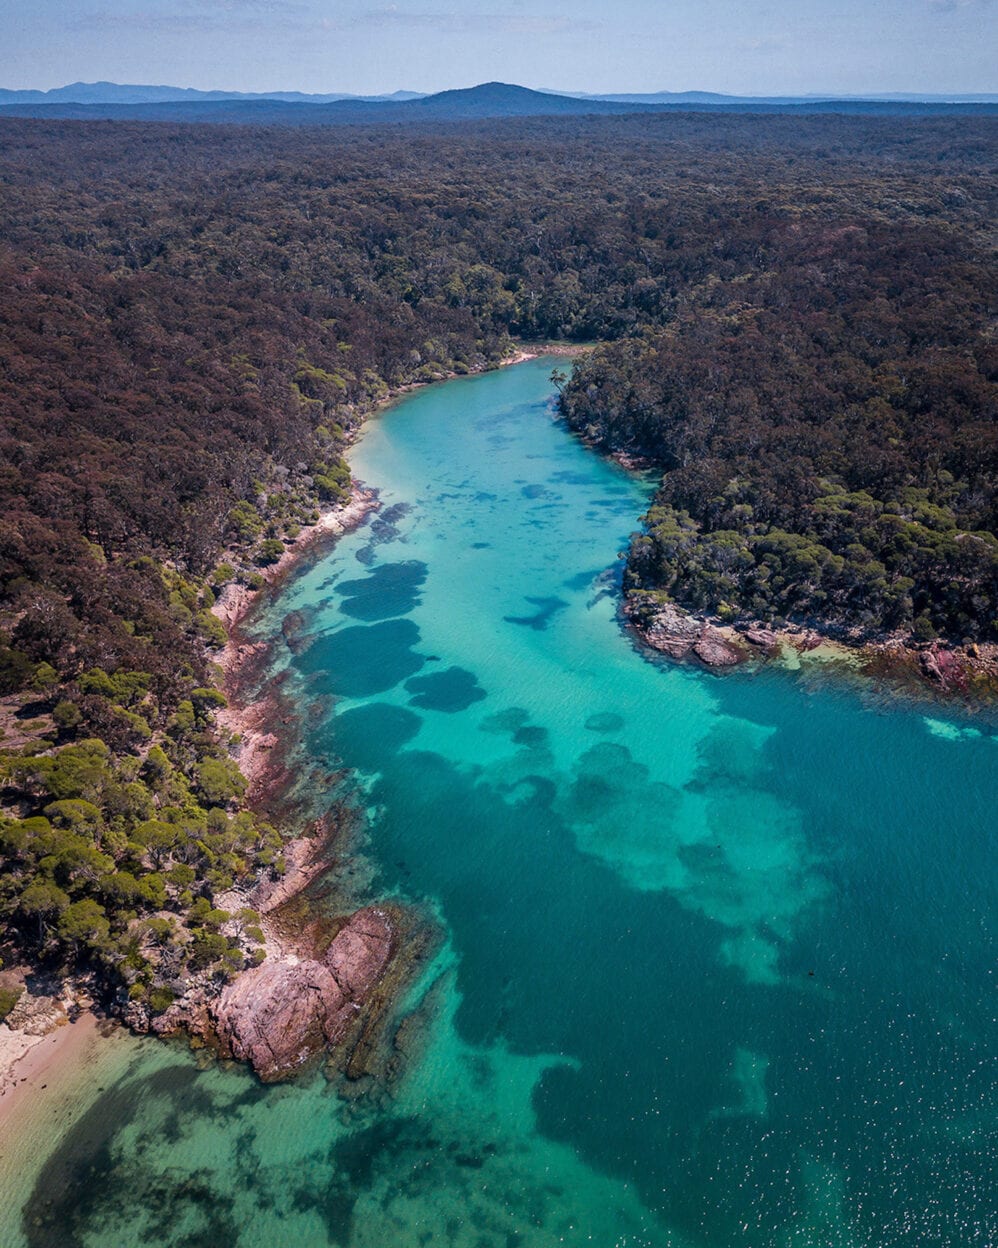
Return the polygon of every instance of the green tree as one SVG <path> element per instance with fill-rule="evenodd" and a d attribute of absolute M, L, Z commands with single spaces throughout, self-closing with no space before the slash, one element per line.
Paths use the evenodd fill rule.
<path fill-rule="evenodd" d="M 31 882 L 21 894 L 18 903 L 19 910 L 27 916 L 36 918 L 38 923 L 38 939 L 41 943 L 49 927 L 70 905 L 71 899 L 67 893 L 50 880 L 40 878 Z"/>
<path fill-rule="evenodd" d="M 57 924 L 58 936 L 78 950 L 82 945 L 93 949 L 99 948 L 108 939 L 110 927 L 104 908 L 90 898 L 71 903 L 60 915 Z"/>

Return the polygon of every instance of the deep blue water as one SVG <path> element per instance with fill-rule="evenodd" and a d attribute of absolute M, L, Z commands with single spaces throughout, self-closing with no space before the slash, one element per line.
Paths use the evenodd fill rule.
<path fill-rule="evenodd" d="M 389 1101 L 348 1106 L 322 1081 L 261 1092 L 243 1073 L 206 1069 L 166 1046 L 139 1045 L 101 1119 L 99 1181 L 78 1212 L 72 1179 L 58 1178 L 84 1145 L 64 1138 L 46 1180 L 66 1197 L 53 1216 L 88 1245 L 125 1244 L 474 1245 L 479 1248 L 568 1244 L 780 1248 L 994 1245 L 995 1241 L 994 802 L 998 741 L 988 723 L 881 697 L 821 659 L 722 677 L 650 663 L 615 622 L 617 561 L 650 488 L 577 444 L 550 416 L 550 359 L 419 391 L 371 423 L 352 455 L 353 473 L 381 491 L 381 513 L 290 585 L 257 625 L 272 637 L 289 611 L 305 613 L 305 645 L 281 654 L 302 707 L 325 707 L 306 738 L 309 755 L 356 769 L 374 896 L 395 896 L 434 912 L 446 943 L 406 1006 L 433 1003 L 425 1047 Z"/>

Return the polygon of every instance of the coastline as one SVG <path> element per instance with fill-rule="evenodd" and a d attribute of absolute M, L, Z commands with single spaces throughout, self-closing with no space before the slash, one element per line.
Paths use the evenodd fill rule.
<path fill-rule="evenodd" d="M 270 592 L 296 570 L 303 559 L 323 545 L 356 528 L 381 505 L 377 492 L 352 479 L 350 501 L 323 508 L 316 523 L 304 527 L 276 562 L 259 570 L 264 583 L 258 590 L 239 584 L 228 584 L 211 610 L 226 630 L 227 642 L 213 659 L 221 671 L 222 685 L 230 704 L 216 714 L 216 723 L 241 739 L 234 756 L 249 784 L 248 799 L 252 803 L 261 800 L 277 785 L 279 768 L 274 763 L 278 737 L 273 730 L 279 715 L 273 694 L 247 699 L 244 695 L 265 664 L 270 642 L 251 642 L 242 632 L 241 626 L 262 595 Z M 573 358 L 589 351 L 589 346 L 566 343 L 519 344 L 514 353 L 495 364 L 494 369 L 509 367 L 549 355 Z M 408 394 L 438 381 L 457 379 L 458 373 L 448 373 L 433 381 L 412 382 L 393 389 L 364 416 L 353 436 L 357 436 L 368 419 L 385 411 Z"/>
<path fill-rule="evenodd" d="M 27 1103 L 46 1090 L 56 1094 L 58 1082 L 69 1069 L 82 1064 L 93 1043 L 99 1039 L 99 1024 L 95 1014 L 84 1009 L 74 1021 L 66 1017 L 48 1032 L 38 1035 L 11 1029 L 5 1022 L 0 1024 L 0 1137 L 11 1128 L 13 1118 L 21 1113 Z"/>
<path fill-rule="evenodd" d="M 12 1078 L 0 1100 L 0 1202 L 4 1244 L 12 1247 L 30 1242 L 30 1230 L 24 1221 L 53 1151 L 102 1096 L 126 1076 L 139 1050 L 139 1042 L 117 1023 L 85 1011 L 43 1037 L 36 1037 L 13 1063 Z M 9 1039 L 1 1038 L 0 1047 Z"/>
<path fill-rule="evenodd" d="M 770 662 L 797 671 L 805 658 L 837 663 L 852 670 L 857 677 L 889 685 L 896 694 L 948 700 L 962 699 L 969 708 L 979 710 L 998 701 L 998 645 L 986 642 L 957 648 L 939 640 L 914 646 L 901 636 L 875 640 L 847 640 L 823 630 L 819 622 L 775 628 L 762 624 L 734 625 L 655 599 L 652 594 L 632 590 L 621 599 L 620 614 L 639 647 L 678 662 L 690 662 L 717 674 Z"/>
<path fill-rule="evenodd" d="M 298 565 L 307 553 L 313 553 L 317 543 L 331 541 L 359 526 L 369 513 L 380 506 L 377 491 L 352 480 L 350 501 L 322 508 L 317 522 L 302 528 L 297 537 L 289 541 L 282 556 L 274 563 L 258 570 L 265 584 L 258 589 L 229 583 L 211 610 L 225 628 L 228 638 L 226 644 L 215 658 L 223 673 L 223 683 L 229 685 L 240 680 L 240 667 L 265 647 L 266 643 L 249 644 L 240 634 L 240 626 L 260 595 L 285 579 Z M 491 371 L 524 363 L 544 355 L 559 355 L 569 358 L 584 354 L 590 347 L 558 343 L 518 344 L 514 353 L 498 362 Z M 385 411 L 408 394 L 437 382 L 456 379 L 460 374 L 449 372 L 433 380 L 413 382 L 391 389 L 388 394 L 364 414 L 353 436 L 357 436 L 368 419 Z M 246 723 L 249 733 L 257 732 L 258 724 Z"/>
<path fill-rule="evenodd" d="M 350 824 L 335 805 L 318 819 L 287 805 L 297 771 L 289 756 L 293 743 L 278 736 L 280 726 L 295 721 L 294 707 L 284 700 L 278 683 L 266 680 L 266 665 L 277 639 L 250 640 L 242 627 L 249 614 L 309 556 L 361 524 L 380 505 L 377 493 L 353 480 L 348 501 L 327 508 L 290 543 L 279 560 L 260 571 L 264 583 L 256 588 L 230 583 L 211 609 L 226 630 L 227 642 L 215 659 L 228 703 L 215 714 L 216 725 L 231 738 L 229 748 L 248 784 L 242 804 L 286 827 L 279 873 L 264 873 L 213 898 L 216 907 L 229 913 L 254 912 L 262 958 L 242 969 L 220 988 L 192 975 L 185 992 L 159 1016 L 126 1009 L 126 1021 L 134 1030 L 162 1035 L 186 1034 L 193 1044 L 248 1063 L 265 1082 L 284 1079 L 335 1044 L 348 1041 L 358 1022 L 369 1024 L 364 1007 L 398 950 L 399 923 L 392 906 L 340 906 L 328 916 L 312 908 L 305 894 L 339 860 Z M 221 925 L 226 934 L 239 920 Z"/>
<path fill-rule="evenodd" d="M 319 517 L 313 524 L 303 527 L 298 535 L 289 542 L 280 558 L 274 563 L 259 569 L 264 585 L 257 590 L 245 585 L 231 583 L 227 585 L 213 607 L 212 612 L 220 621 L 229 635 L 227 643 L 215 660 L 227 675 L 231 668 L 238 665 L 237 643 L 239 626 L 261 592 L 283 579 L 318 542 L 333 539 L 359 526 L 368 514 L 379 506 L 376 492 L 362 487 L 355 481 L 351 481 L 351 497 L 347 502 L 320 509 Z"/>
<path fill-rule="evenodd" d="M 238 738 L 232 752 L 248 782 L 247 804 L 262 810 L 285 795 L 294 776 L 281 745 L 280 725 L 293 717 L 293 708 L 283 703 L 280 688 L 256 689 L 275 639 L 252 642 L 242 630 L 249 613 L 321 546 L 358 527 L 380 504 L 377 493 L 353 480 L 348 501 L 322 509 L 316 523 L 303 528 L 275 563 L 259 570 L 264 584 L 257 588 L 228 584 L 211 610 L 226 629 L 227 643 L 214 657 L 229 702 L 215 717 L 220 728 Z M 718 672 L 769 661 L 793 668 L 806 656 L 848 665 L 857 677 L 879 677 L 906 686 L 907 692 L 940 697 L 994 697 L 998 684 L 998 647 L 982 648 L 985 690 L 970 689 L 964 665 L 954 666 L 946 657 L 954 652 L 935 645 L 916 651 L 898 641 L 849 645 L 811 628 L 741 628 L 684 612 L 695 632 L 656 629 L 656 622 L 631 609 L 633 594 L 619 599 L 621 614 L 638 647 Z M 224 909 L 258 908 L 266 953 L 263 967 L 291 969 L 323 952 L 303 895 L 345 850 L 333 817 L 305 824 L 282 846 L 289 870 L 277 881 L 259 878 L 252 887 L 216 901 Z M 47 1035 L 33 1036 L 0 1023 L 0 1109 L 26 1100 L 22 1090 L 38 1086 L 40 1078 L 80 1060 L 79 1023 L 62 1024 Z M 371 907 L 337 919 L 335 936 L 361 914 L 375 922 L 370 931 L 363 930 L 361 944 L 373 940 L 386 955 L 369 987 L 373 993 L 388 962 L 401 952 L 400 936 L 408 925 L 387 907 Z M 529 344 L 496 366 L 507 367 L 549 354 L 578 355 L 587 348 Z M 154 1020 L 128 1019 L 137 1030 L 170 1031 L 187 1027 L 179 1009 L 159 1027 Z M 432 382 L 419 382 L 392 392 L 364 418 L 391 406 L 407 393 Z M 251 980 L 261 968 L 251 966 L 239 973 L 233 983 Z M 351 1011 L 360 1011 L 365 997 L 346 994 Z M 188 1030 L 205 1038 L 204 1014 Z M 626 462 L 622 466 L 638 471 L 645 465 Z M 355 955 L 366 957 L 370 949 L 353 949 Z"/>
<path fill-rule="evenodd" d="M 261 570 L 264 584 L 258 589 L 236 584 L 227 585 L 212 610 L 227 632 L 227 643 L 215 657 L 228 705 L 216 713 L 216 724 L 240 740 L 233 754 L 248 783 L 247 801 L 252 805 L 264 800 L 264 790 L 273 787 L 274 751 L 279 739 L 273 730 L 280 711 L 272 694 L 246 699 L 247 690 L 264 667 L 272 642 L 248 640 L 242 630 L 243 623 L 262 595 L 271 592 L 295 570 L 306 556 L 362 524 L 366 517 L 381 506 L 376 492 L 352 481 L 349 501 L 324 509 L 315 523 L 302 529 L 277 562 Z"/>
<path fill-rule="evenodd" d="M 310 909 L 306 894 L 346 851 L 342 812 L 335 810 L 302 823 L 301 811 L 289 813 L 295 833 L 281 848 L 288 869 L 277 880 L 260 876 L 252 886 L 216 896 L 217 907 L 232 911 L 247 907 L 257 910 L 265 954 L 260 964 L 242 970 L 218 996 L 196 983 L 158 1018 L 129 1017 L 131 1026 L 164 1035 L 185 1031 L 223 1056 L 248 1060 L 263 1080 L 281 1079 L 331 1046 L 344 1048 L 342 1068 L 350 1080 L 370 1075 L 378 1044 L 375 1034 L 408 976 L 434 939 L 422 920 L 391 903 L 369 905 L 332 920 Z M 276 729 L 295 720 L 295 707 L 286 703 L 278 681 L 266 682 L 265 671 L 275 638 L 253 641 L 242 628 L 250 613 L 300 566 L 307 556 L 362 524 L 381 505 L 377 492 L 352 479 L 349 501 L 324 509 L 314 524 L 304 527 L 276 562 L 260 570 L 263 583 L 255 589 L 238 583 L 226 586 L 211 610 L 225 628 L 227 641 L 215 659 L 228 704 L 216 713 L 215 723 L 231 737 L 230 749 L 248 783 L 245 804 L 265 814 L 285 801 L 296 777 L 288 746 Z M 495 367 L 507 367 L 538 358 L 541 354 L 576 355 L 586 349 L 554 343 L 520 347 Z M 433 382 L 425 381 L 396 388 L 366 415 L 365 419 L 390 407 L 406 394 Z"/>
<path fill-rule="evenodd" d="M 137 1034 L 188 1034 L 194 1044 L 206 1044 L 221 1055 L 248 1061 L 263 1078 L 283 1078 L 315 1055 L 360 1033 L 366 1053 L 374 1050 L 373 1034 L 395 998 L 386 985 L 402 983 L 431 941 L 418 918 L 401 913 L 395 905 L 369 906 L 331 919 L 312 911 L 304 895 L 344 852 L 344 833 L 335 810 L 320 819 L 296 818 L 296 812 L 284 812 L 295 833 L 281 847 L 286 869 L 277 879 L 261 875 L 249 886 L 215 898 L 219 907 L 258 909 L 266 954 L 261 964 L 245 967 L 219 995 L 193 975 L 188 992 L 162 1015 L 152 1016 L 139 1007 L 126 1007 L 121 1020 Z M 226 631 L 226 642 L 213 657 L 228 704 L 216 713 L 215 723 L 230 736 L 230 749 L 248 783 L 244 804 L 264 814 L 281 806 L 295 778 L 276 728 L 293 720 L 293 707 L 283 703 L 280 688 L 259 688 L 274 640 L 251 641 L 242 628 L 251 611 L 310 556 L 361 524 L 380 504 L 377 492 L 352 479 L 348 501 L 322 508 L 316 521 L 286 541 L 281 558 L 258 571 L 262 582 L 256 587 L 230 582 L 210 609 Z M 99 1043 L 97 1021 L 87 1008 L 91 1002 L 67 1002 L 76 1022 L 70 1023 L 65 1004 L 52 997 L 32 996 L 35 1007 L 45 1002 L 63 1012 L 42 1036 L 0 1024 L 0 1092 L 7 1107 L 32 1100 L 20 1092 L 78 1070 L 89 1040 Z M 322 1002 L 319 1032 L 310 1024 L 282 1044 L 286 1060 L 272 1063 L 273 1017 L 317 996 Z M 397 387 L 365 415 L 363 420 L 391 406 L 407 393 L 432 381 Z M 519 349 L 494 367 L 527 362 L 549 348 Z M 354 1048 L 348 1044 L 342 1067 L 359 1067 Z M 296 1025 L 284 1016 L 277 1025 L 294 1034 Z M 316 977 L 324 978 L 323 991 L 314 993 Z M 299 982 L 305 967 L 313 982 Z M 553 346 L 551 353 L 577 353 Z"/>
<path fill-rule="evenodd" d="M 323 943 L 316 924 L 323 922 L 309 907 L 303 895 L 333 864 L 339 831 L 335 814 L 304 827 L 283 846 L 290 870 L 279 882 L 263 880 L 237 897 L 219 897 L 216 904 L 228 910 L 249 905 L 259 910 L 266 954 L 261 966 L 244 969 L 224 995 L 249 1015 L 239 1021 L 194 996 L 193 1018 L 188 1004 L 152 1024 L 155 1031 L 186 1029 L 212 1043 L 222 1039 L 221 1055 L 248 1058 L 263 1078 L 279 1078 L 340 1040 L 344 1009 L 362 1011 L 371 996 L 387 997 L 382 978 L 400 950 L 407 921 L 391 907 L 370 906 L 334 921 L 338 934 L 359 923 L 360 944 L 351 951 L 360 962 L 343 975 L 332 967 L 336 984 L 364 983 L 358 992 L 335 993 L 307 1044 L 296 1031 L 297 1057 L 280 1072 L 267 1056 L 261 1063 L 267 1012 L 285 1013 L 292 998 L 303 991 L 298 968 L 308 966 L 314 979 L 322 980 Z M 234 754 L 249 784 L 246 802 L 261 810 L 287 796 L 296 776 L 278 725 L 294 721 L 296 708 L 287 702 L 278 682 L 262 686 L 266 664 L 276 638 L 252 642 L 241 628 L 253 607 L 291 574 L 321 539 L 334 539 L 356 527 L 380 505 L 377 493 L 353 481 L 349 502 L 327 509 L 290 544 L 279 561 L 264 570 L 262 588 L 229 587 L 214 608 L 229 637 L 217 659 L 229 705 L 217 713 L 217 724 L 237 738 Z M 826 662 L 864 678 L 877 660 L 903 670 L 905 661 L 915 665 L 912 682 L 939 696 L 968 691 L 963 669 L 947 661 L 938 647 L 926 651 L 927 659 L 899 644 L 854 646 L 806 627 L 739 627 L 682 612 L 668 604 L 683 626 L 662 628 L 659 617 L 637 610 L 633 593 L 621 599 L 620 610 L 640 646 L 679 660 L 691 660 L 718 672 L 765 661 L 799 669 L 803 657 Z M 538 358 L 548 347 L 520 348 L 498 366 L 504 367 Z M 392 392 L 369 415 L 385 410 L 405 395 L 430 382 L 419 382 Z M 264 1002 L 253 1000 L 257 980 L 264 987 Z M 626 469 L 641 470 L 645 464 L 625 461 Z"/>
<path fill-rule="evenodd" d="M 337 1066 L 351 1081 L 371 1076 L 379 1065 L 389 1067 L 377 1036 L 403 985 L 435 940 L 431 925 L 393 903 L 375 903 L 334 919 L 310 907 L 307 893 L 338 860 L 349 859 L 349 817 L 335 808 L 317 820 L 291 810 L 289 818 L 295 833 L 282 847 L 288 870 L 276 880 L 261 876 L 252 886 L 215 897 L 216 905 L 230 911 L 249 906 L 257 910 L 266 954 L 259 965 L 246 968 L 214 999 L 194 985 L 191 993 L 149 1023 L 149 1029 L 162 1035 L 185 1031 L 223 1056 L 247 1060 L 265 1081 L 284 1078 L 325 1050 L 338 1050 Z M 285 802 L 296 777 L 290 742 L 279 735 L 279 726 L 293 723 L 297 715 L 276 681 L 266 681 L 267 662 L 277 638 L 252 641 L 242 628 L 250 613 L 314 552 L 360 525 L 381 503 L 377 492 L 352 479 L 348 502 L 324 509 L 316 523 L 304 528 L 276 562 L 260 571 L 264 583 L 256 589 L 229 584 L 212 609 L 226 630 L 227 642 L 215 658 L 228 704 L 216 713 L 216 723 L 234 739 L 233 754 L 249 784 L 244 802 L 264 814 Z M 575 356 L 588 349 L 567 344 L 524 344 L 494 367 L 501 368 L 533 360 L 544 354 Z M 366 420 L 432 380 L 396 388 L 364 416 Z"/>
<path fill-rule="evenodd" d="M 719 675 L 743 667 L 770 663 L 798 671 L 802 658 L 834 662 L 857 677 L 876 682 L 897 696 L 951 704 L 959 699 L 972 712 L 998 707 L 998 642 L 951 642 L 941 638 L 919 643 L 903 632 L 872 638 L 819 619 L 786 623 L 779 628 L 759 621 L 731 623 L 714 616 L 682 607 L 655 590 L 620 590 L 618 617 L 640 652 L 650 661 L 657 655 Z M 633 474 L 661 473 L 661 466 L 652 459 L 622 451 L 606 451 L 584 433 L 569 430 L 584 446 Z"/>

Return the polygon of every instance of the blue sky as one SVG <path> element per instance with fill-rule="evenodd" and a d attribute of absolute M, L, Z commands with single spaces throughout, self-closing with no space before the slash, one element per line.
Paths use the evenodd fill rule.
<path fill-rule="evenodd" d="M 496 79 L 537 87 L 596 92 L 700 89 L 739 93 L 998 92 L 998 0 L 653 0 L 404 0 L 78 0 L 0 0 L 0 86 L 48 88 L 77 80 L 104 80 L 255 91 L 276 90 L 373 93 L 401 89 L 432 91 Z"/>

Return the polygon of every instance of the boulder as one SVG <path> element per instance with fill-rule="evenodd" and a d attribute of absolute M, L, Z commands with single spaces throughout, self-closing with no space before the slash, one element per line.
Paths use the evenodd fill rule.
<path fill-rule="evenodd" d="M 927 650 L 919 653 L 919 662 L 923 675 L 928 679 L 943 683 L 943 676 L 937 661 L 936 656 L 932 650 Z"/>
<path fill-rule="evenodd" d="M 286 959 L 266 962 L 245 972 L 224 990 L 214 1009 L 215 1028 L 221 1053 L 249 1062 L 264 1081 L 272 1081 L 286 1076 L 320 1050 L 342 1022 L 346 999 L 331 972 L 314 959 L 298 962 Z"/>
<path fill-rule="evenodd" d="M 665 603 L 655 611 L 652 617 L 644 625 L 642 631 L 645 639 L 652 647 L 677 659 L 685 657 L 693 650 L 701 634 L 702 624 L 673 603 Z"/>
<path fill-rule="evenodd" d="M 694 655 L 709 667 L 729 667 L 745 661 L 749 656 L 747 648 L 715 626 L 697 618 L 672 602 L 650 604 L 639 596 L 632 596 L 625 606 L 625 610 L 641 637 L 649 646 L 678 660 Z"/>
<path fill-rule="evenodd" d="M 6 1024 L 13 1031 L 18 1031 L 30 1036 L 37 1037 L 45 1036 L 59 1026 L 68 1021 L 67 1011 L 62 1001 L 53 996 L 35 995 L 25 990 L 5 1019 Z"/>
<path fill-rule="evenodd" d="M 324 961 L 344 993 L 349 997 L 357 999 L 367 992 L 381 976 L 391 956 L 391 931 L 383 913 L 375 908 L 368 908 L 354 914 L 329 945 Z"/>
<path fill-rule="evenodd" d="M 770 651 L 774 650 L 779 644 L 779 638 L 774 631 L 764 628 L 752 628 L 745 631 L 745 637 L 751 644 L 765 650 Z"/>
<path fill-rule="evenodd" d="M 244 972 L 224 990 L 212 1008 L 214 1028 L 221 1053 L 250 1063 L 263 1081 L 274 1081 L 288 1076 L 327 1045 L 340 1039 L 367 995 L 384 972 L 392 953 L 392 931 L 385 915 L 372 907 L 354 914 L 334 938 L 323 957 L 296 958 L 293 954 L 268 960 Z"/>
<path fill-rule="evenodd" d="M 941 646 L 936 642 L 930 648 L 920 653 L 919 660 L 923 675 L 928 679 L 937 683 L 945 690 L 953 690 L 966 691 L 969 683 L 966 672 L 958 656 L 953 652 Z"/>
<path fill-rule="evenodd" d="M 693 647 L 693 651 L 702 662 L 711 667 L 726 667 L 733 666 L 745 660 L 747 656 L 743 649 L 728 639 L 716 629 L 706 625 L 701 635 Z"/>

